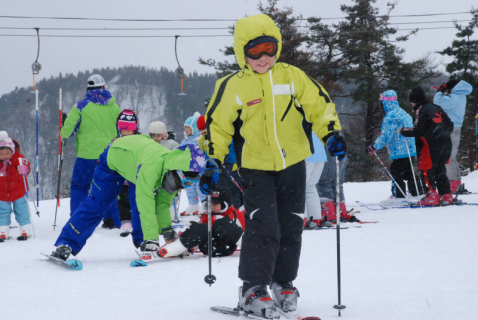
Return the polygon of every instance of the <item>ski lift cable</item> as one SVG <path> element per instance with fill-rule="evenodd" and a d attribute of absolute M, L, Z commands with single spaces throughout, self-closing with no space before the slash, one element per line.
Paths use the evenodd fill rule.
<path fill-rule="evenodd" d="M 68 31 L 126 31 L 145 31 L 168 30 L 230 30 L 230 27 L 186 27 L 164 28 L 75 28 L 53 27 L 47 27 L 45 28 L 40 28 L 43 30 Z M 446 21 L 432 21 L 424 22 L 426 21 L 409 22 L 389 23 L 389 25 L 417 24 L 426 24 L 443 23 L 466 22 L 470 22 L 473 20 L 448 20 Z M 0 29 L 17 30 L 29 30 L 33 28 L 28 27 L 0 27 Z M 296 27 L 305 28 L 309 28 L 313 25 L 302 25 Z"/>
<path fill-rule="evenodd" d="M 134 22 L 209 22 L 213 21 L 215 22 L 226 21 L 233 22 L 239 19 L 131 19 L 109 18 L 96 18 L 74 17 L 55 17 L 21 16 L 17 16 L 1 15 L 0 18 L 21 19 L 38 19 L 61 20 L 75 20 L 98 21 L 111 21 Z M 440 13 L 426 14 L 404 15 L 378 15 L 372 17 L 391 17 L 389 18 L 398 17 L 415 17 L 434 16 L 438 16 L 460 14 L 468 14 L 477 12 L 475 11 L 466 11 L 464 12 L 454 12 Z M 322 17 L 321 20 L 338 20 L 345 19 L 348 17 L 338 17 L 330 18 Z M 296 19 L 301 20 L 307 21 L 307 18 Z"/>
<path fill-rule="evenodd" d="M 177 36 L 169 35 L 63 35 L 56 34 L 52 35 L 42 35 L 42 37 L 63 38 L 172 38 Z M 181 37 L 188 38 L 195 38 L 218 37 L 233 37 L 232 33 L 225 35 L 181 35 Z M 432 30 L 443 29 L 455 29 L 455 27 L 435 27 L 433 28 L 414 28 L 400 29 L 396 29 L 396 31 Z M 0 37 L 33 37 L 33 35 L 17 34 L 0 34 Z M 351 30 L 345 32 L 349 33 L 364 33 L 377 32 L 377 30 Z M 305 33 L 301 33 L 302 35 L 315 34 L 312 32 L 307 32 Z M 283 32 L 284 35 L 288 32 Z"/>

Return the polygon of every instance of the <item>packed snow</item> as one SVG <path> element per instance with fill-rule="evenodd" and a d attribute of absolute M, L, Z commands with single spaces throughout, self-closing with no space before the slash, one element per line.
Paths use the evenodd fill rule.
<path fill-rule="evenodd" d="M 210 287 L 203 281 L 208 272 L 208 259 L 200 254 L 186 258 L 160 261 L 141 268 L 133 268 L 128 264 L 137 258 L 131 237 L 121 238 L 118 230 L 105 230 L 99 226 L 83 250 L 75 257 L 83 262 L 84 270 L 76 271 L 47 262 L 40 253 L 51 253 L 55 241 L 69 216 L 69 199 L 62 199 L 58 212 L 57 227 L 53 230 L 55 200 L 41 201 L 39 208 L 42 217 L 33 217 L 36 237 L 23 242 L 15 240 L 0 243 L 0 272 L 1 278 L 0 319 L 72 320 L 99 319 L 168 319 L 172 320 L 205 319 L 211 320 L 234 319 L 230 316 L 214 313 L 208 309 L 212 306 L 237 306 L 237 289 L 242 283 L 237 277 L 239 256 L 213 259 L 212 273 L 217 277 L 217 282 Z M 341 231 L 342 304 L 347 305 L 340 318 L 359 320 L 410 319 L 476 319 L 478 312 L 477 231 L 478 219 L 477 206 L 468 206 L 372 211 L 355 205 L 356 201 L 377 203 L 389 196 L 390 184 L 386 182 L 345 183 L 346 207 L 358 210 L 357 217 L 363 221 L 380 221 L 375 224 L 363 224 L 360 228 L 351 228 L 358 224 L 343 224 L 352 227 Z M 300 292 L 298 312 L 305 316 L 317 316 L 324 320 L 338 318 L 337 311 L 331 307 L 337 303 L 336 231 L 332 230 L 304 231 L 299 274 L 294 283 Z M 478 174 L 473 173 L 463 179 L 469 191 L 478 191 Z M 478 202 L 477 195 L 460 196 L 464 202 Z M 14 239 L 18 236 L 18 229 L 10 229 Z M 181 218 L 181 225 L 195 218 Z M 187 200 L 183 197 L 180 207 L 185 208 Z"/>

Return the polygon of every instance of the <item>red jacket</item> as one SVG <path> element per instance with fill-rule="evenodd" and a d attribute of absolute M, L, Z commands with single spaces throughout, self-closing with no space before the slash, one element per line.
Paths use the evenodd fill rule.
<path fill-rule="evenodd" d="M 9 202 L 18 200 L 26 195 L 25 188 L 23 180 L 23 176 L 18 172 L 18 166 L 21 164 L 27 165 L 30 170 L 30 164 L 20 152 L 20 146 L 17 141 L 13 140 L 15 147 L 15 152 L 10 160 L 12 164 L 7 166 L 6 174 L 0 174 L 0 201 L 5 201 Z M 0 171 L 3 167 L 5 161 L 0 160 Z M 25 181 L 28 190 L 28 183 L 26 178 Z"/>
<path fill-rule="evenodd" d="M 236 209 L 235 207 L 231 206 L 225 212 L 218 214 L 213 214 L 212 217 L 212 221 L 213 225 L 215 223 L 217 219 L 222 218 L 227 216 L 228 217 L 232 220 L 236 222 L 244 231 L 245 225 L 245 223 L 244 212 L 241 211 Z M 205 213 L 201 215 L 200 223 L 204 223 L 207 224 L 208 222 L 208 215 Z"/>

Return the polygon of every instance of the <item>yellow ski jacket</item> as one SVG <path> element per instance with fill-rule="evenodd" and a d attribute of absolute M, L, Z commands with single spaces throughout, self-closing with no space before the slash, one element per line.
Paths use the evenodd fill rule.
<path fill-rule="evenodd" d="M 336 131 L 340 131 L 341 127 L 334 105 L 327 93 L 320 84 L 310 78 L 301 70 L 291 65 L 276 62 L 270 70 L 263 74 L 255 73 L 246 62 L 243 48 L 251 40 L 263 35 L 274 37 L 279 41 L 276 57 L 279 57 L 282 45 L 280 31 L 269 16 L 262 14 L 240 19 L 236 24 L 234 38 L 234 48 L 237 61 L 242 68 L 240 72 L 229 75 L 217 81 L 214 94 L 211 100 L 206 114 L 207 136 L 210 157 L 222 161 L 229 152 L 229 144 L 234 140 L 238 167 L 269 171 L 280 171 L 309 157 L 313 152 L 311 129 L 324 143 Z"/>

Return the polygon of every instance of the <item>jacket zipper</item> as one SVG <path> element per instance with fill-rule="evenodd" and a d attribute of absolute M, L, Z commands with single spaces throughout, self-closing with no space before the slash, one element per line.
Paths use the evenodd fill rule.
<path fill-rule="evenodd" d="M 271 86 L 272 96 L 273 107 L 274 125 L 274 132 L 277 145 L 279 149 L 280 154 L 283 162 L 283 169 L 287 168 L 286 167 L 286 163 L 284 158 L 283 151 L 279 143 L 277 135 L 276 120 L 275 100 L 274 91 L 274 87 L 272 75 L 272 71 L 270 70 L 269 69 Z"/>

